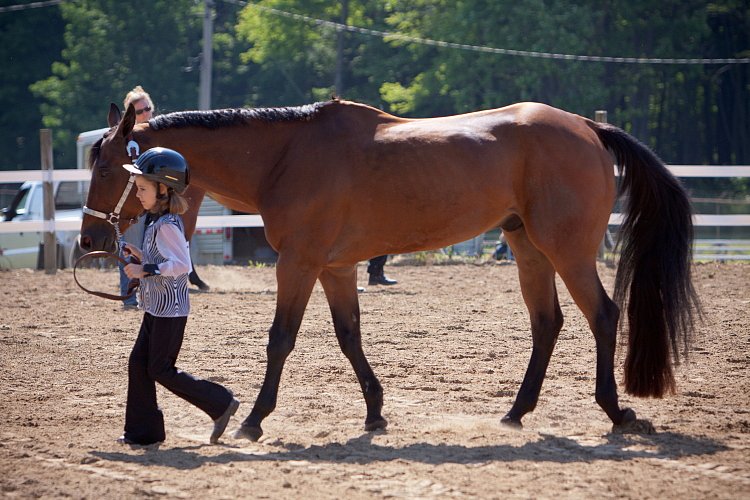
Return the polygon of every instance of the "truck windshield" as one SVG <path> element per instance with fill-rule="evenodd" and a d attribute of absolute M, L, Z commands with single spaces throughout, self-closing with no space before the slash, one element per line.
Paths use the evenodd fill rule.
<path fill-rule="evenodd" d="M 59 185 L 55 199 L 55 210 L 72 210 L 79 209 L 83 206 L 87 192 L 89 183 L 82 181 L 62 181 Z"/>
<path fill-rule="evenodd" d="M 30 191 L 27 187 L 23 189 L 18 191 L 16 195 L 11 203 L 8 208 L 3 209 L 3 219 L 6 221 L 10 221 L 19 215 L 23 215 L 25 213 L 26 201 Z"/>

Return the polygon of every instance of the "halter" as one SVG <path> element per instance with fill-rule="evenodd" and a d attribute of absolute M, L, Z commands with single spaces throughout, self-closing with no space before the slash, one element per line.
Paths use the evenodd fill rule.
<path fill-rule="evenodd" d="M 83 206 L 83 212 L 92 216 L 103 219 L 111 224 L 114 228 L 116 236 L 117 254 L 112 254 L 105 251 L 96 251 L 87 253 L 77 259 L 73 267 L 73 276 L 77 285 L 86 292 L 104 298 L 115 300 L 126 300 L 134 295 L 139 284 L 139 279 L 130 280 L 127 295 L 115 295 L 91 290 L 84 287 L 77 278 L 76 271 L 78 267 L 83 261 L 94 258 L 104 258 L 113 257 L 123 264 L 140 263 L 133 255 L 128 258 L 124 258 L 124 239 L 119 226 L 120 218 L 120 212 L 133 186 L 136 175 L 131 173 L 128 181 L 118 202 L 113 210 L 109 214 Z M 133 140 L 131 134 L 126 149 L 130 158 L 134 163 L 140 154 L 140 149 L 137 143 Z M 126 219 L 131 223 L 135 223 L 137 218 Z"/>
<path fill-rule="evenodd" d="M 136 175 L 131 173 L 127 184 L 120 198 L 113 211 L 108 214 L 85 206 L 82 209 L 84 213 L 95 217 L 103 219 L 111 224 L 114 228 L 116 236 L 116 241 L 118 248 L 118 255 L 124 247 L 123 236 L 119 226 L 120 218 L 120 212 L 133 186 Z M 133 162 L 139 157 L 140 153 L 139 145 L 133 140 L 131 135 L 126 147 L 126 151 Z M 132 224 L 136 222 L 138 218 L 131 218 L 126 220 Z"/>

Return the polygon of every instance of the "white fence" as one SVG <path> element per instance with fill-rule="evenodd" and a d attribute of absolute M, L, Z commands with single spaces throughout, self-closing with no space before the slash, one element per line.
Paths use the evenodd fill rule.
<path fill-rule="evenodd" d="M 41 170 L 7 171 L 0 171 L 0 183 L 12 183 L 30 181 L 89 181 L 91 174 L 90 170 L 80 169 L 45 171 Z M 22 232 L 53 232 L 57 230 L 80 230 L 81 224 L 81 219 L 55 220 L 36 220 L 12 222 L 0 222 L 0 234 Z M 230 216 L 198 216 L 196 225 L 197 229 L 224 227 L 263 227 L 263 222 L 260 215 L 234 215 Z"/>
<path fill-rule="evenodd" d="M 30 181 L 90 181 L 90 171 L 82 169 L 73 170 L 35 171 L 0 171 L 0 183 L 6 183 Z M 697 166 L 673 165 L 668 167 L 677 177 L 750 177 L 750 166 Z M 41 220 L 17 222 L 0 222 L 0 234 L 33 231 L 53 232 L 57 230 L 80 230 L 81 220 L 47 221 Z M 222 227 L 263 227 L 261 215 L 228 215 L 226 216 L 198 216 L 196 229 Z M 694 222 L 695 226 L 750 226 L 750 214 L 726 215 L 694 214 Z M 611 225 L 618 225 L 622 219 L 622 214 L 612 213 L 609 221 Z M 715 258 L 733 258 L 719 253 Z M 723 240 L 715 245 L 728 245 Z"/>

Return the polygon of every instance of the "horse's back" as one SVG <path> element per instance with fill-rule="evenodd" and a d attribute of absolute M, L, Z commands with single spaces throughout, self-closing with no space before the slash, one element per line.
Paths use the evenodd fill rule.
<path fill-rule="evenodd" d="M 304 135 L 296 149 L 304 158 L 288 157 L 290 164 L 299 165 L 295 180 L 300 187 L 298 199 L 307 198 L 306 207 L 321 207 L 331 226 L 350 228 L 340 234 L 342 248 L 358 247 L 350 238 L 360 240 L 362 234 L 377 234 L 381 245 L 360 258 L 380 253 L 401 253 L 444 246 L 470 237 L 497 226 L 510 217 L 518 218 L 531 229 L 530 236 L 544 246 L 554 246 L 561 226 L 575 233 L 575 221 L 593 218 L 599 227 L 610 211 L 613 188 L 611 161 L 593 132 L 582 117 L 540 103 L 521 103 L 497 109 L 443 117 L 418 119 L 400 118 L 364 105 L 345 102 L 335 102 L 321 113 L 316 131 Z M 330 222 L 331 212 L 344 219 L 335 225 Z M 597 209 L 601 203 L 610 205 L 605 209 Z"/>

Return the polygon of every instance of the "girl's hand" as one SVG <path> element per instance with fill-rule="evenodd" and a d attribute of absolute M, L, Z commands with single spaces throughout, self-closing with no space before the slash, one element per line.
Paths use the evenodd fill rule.
<path fill-rule="evenodd" d="M 142 250 L 135 246 L 129 243 L 125 243 L 123 253 L 126 257 L 130 254 L 137 258 L 140 261 L 142 261 Z"/>
<path fill-rule="evenodd" d="M 138 278 L 138 279 L 142 278 L 146 275 L 143 270 L 143 265 L 139 264 L 134 264 L 130 263 L 124 267 L 124 271 L 128 278 L 133 279 Z"/>

